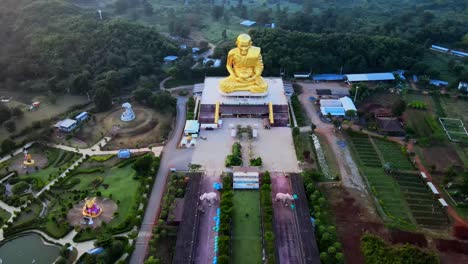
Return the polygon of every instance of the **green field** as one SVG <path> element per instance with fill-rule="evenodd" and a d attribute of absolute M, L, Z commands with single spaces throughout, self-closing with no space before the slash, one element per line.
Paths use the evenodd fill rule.
<path fill-rule="evenodd" d="M 410 162 L 407 155 L 402 148 L 398 145 L 396 143 L 381 139 L 373 138 L 373 140 L 383 157 L 384 162 L 388 162 L 395 168 L 401 170 L 413 170 L 414 168 Z"/>
<path fill-rule="evenodd" d="M 380 168 L 382 167 L 382 163 L 379 157 L 367 135 L 362 135 L 356 134 L 351 136 L 351 141 L 354 148 L 359 159 L 360 163 L 367 167 Z"/>
<path fill-rule="evenodd" d="M 262 263 L 262 252 L 261 237 L 259 193 L 258 191 L 243 191 L 234 191 L 233 202 L 234 203 L 233 210 L 233 225 L 232 242 L 233 250 L 232 259 L 234 264 L 257 264 Z"/>
<path fill-rule="evenodd" d="M 433 79 L 438 79 L 446 81 L 450 83 L 455 82 L 457 78 L 454 75 L 448 68 L 448 64 L 451 59 L 455 60 L 459 60 L 457 57 L 435 51 L 427 50 L 424 55 L 424 61 L 426 64 L 431 66 L 431 68 L 439 72 L 440 74 L 441 75 L 437 78 Z"/>
<path fill-rule="evenodd" d="M 444 209 L 441 207 L 440 203 L 436 200 L 431 192 L 418 174 L 404 174 L 400 173 L 395 176 L 395 178 L 399 184 L 413 216 L 413 217 L 420 226 L 432 228 L 445 228 L 448 223 L 448 219 Z"/>
<path fill-rule="evenodd" d="M 370 139 L 367 135 L 353 133 L 349 135 L 354 156 L 358 158 L 357 163 L 359 165 L 360 171 L 367 180 L 370 190 L 376 198 L 377 201 L 387 217 L 401 228 L 410 229 L 414 228 L 409 210 L 399 187 L 395 180 L 391 176 L 386 174 L 382 168 L 382 162 Z"/>

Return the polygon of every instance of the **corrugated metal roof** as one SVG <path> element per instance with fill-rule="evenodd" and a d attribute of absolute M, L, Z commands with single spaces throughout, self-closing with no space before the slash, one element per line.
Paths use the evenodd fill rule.
<path fill-rule="evenodd" d="M 343 107 L 320 107 L 322 115 L 326 116 L 329 112 L 332 116 L 345 116 L 345 111 Z"/>
<path fill-rule="evenodd" d="M 199 128 L 200 126 L 198 121 L 196 120 L 187 120 L 185 125 L 184 132 L 187 133 L 197 133 L 199 132 Z"/>
<path fill-rule="evenodd" d="M 321 107 L 342 107 L 342 102 L 340 100 L 336 99 L 323 99 L 319 101 L 321 102 L 320 103 Z"/>
<path fill-rule="evenodd" d="M 393 73 L 389 72 L 385 72 L 387 73 L 375 73 L 355 74 L 347 74 L 346 76 L 348 80 L 348 81 L 352 82 L 367 81 L 382 81 L 395 80 Z"/>
<path fill-rule="evenodd" d="M 242 21 L 240 24 L 244 26 L 250 27 L 256 24 L 256 23 L 255 21 L 245 20 L 246 21 Z"/>
<path fill-rule="evenodd" d="M 165 58 L 164 56 L 164 61 L 169 62 L 171 62 L 177 60 L 178 56 L 166 56 Z"/>
<path fill-rule="evenodd" d="M 317 75 L 313 75 L 312 78 L 315 81 L 341 81 L 345 79 L 345 75 L 339 74 L 315 74 Z"/>
<path fill-rule="evenodd" d="M 61 121 L 56 124 L 57 127 L 68 128 L 69 128 L 77 123 L 77 121 L 72 119 L 65 119 Z"/>
<path fill-rule="evenodd" d="M 339 101 L 341 102 L 342 106 L 343 107 L 345 111 L 352 110 L 357 111 L 357 110 L 351 98 L 345 96 L 345 97 L 340 98 Z"/>
<path fill-rule="evenodd" d="M 440 47 L 442 46 L 433 45 L 432 44 L 431 49 L 443 51 L 447 52 L 449 50 L 448 48 Z"/>

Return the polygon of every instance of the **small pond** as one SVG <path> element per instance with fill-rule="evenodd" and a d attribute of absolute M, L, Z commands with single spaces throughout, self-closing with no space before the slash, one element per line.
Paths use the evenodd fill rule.
<path fill-rule="evenodd" d="M 33 233 L 18 237 L 8 241 L 0 246 L 0 264 L 9 264 L 22 263 L 26 264 L 30 263 L 43 264 L 49 264 L 54 262 L 58 257 L 61 249 L 57 246 L 49 244 L 45 244 L 43 239 L 38 235 Z"/>

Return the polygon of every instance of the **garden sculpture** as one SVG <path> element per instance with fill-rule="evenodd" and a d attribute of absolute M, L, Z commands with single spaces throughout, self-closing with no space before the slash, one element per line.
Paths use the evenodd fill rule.
<path fill-rule="evenodd" d="M 277 193 L 275 199 L 276 202 L 281 201 L 286 205 L 284 206 L 288 206 L 288 201 L 291 202 L 294 200 L 294 197 L 288 193 L 284 194 L 286 193 Z"/>
<path fill-rule="evenodd" d="M 261 54 L 261 49 L 252 45 L 251 37 L 246 34 L 240 34 L 237 38 L 236 43 L 237 47 L 230 50 L 228 54 L 226 67 L 230 75 L 230 76 L 220 81 L 220 90 L 225 93 L 228 93 L 240 91 L 247 91 L 253 93 L 267 93 L 267 84 L 261 76 L 264 67 Z"/>
<path fill-rule="evenodd" d="M 103 211 L 102 210 L 97 204 L 96 202 L 96 198 L 87 198 L 86 200 L 85 198 L 85 203 L 83 207 L 82 212 L 83 216 L 90 218 L 91 222 L 93 217 L 94 218 L 95 218 L 101 215 Z"/>
<path fill-rule="evenodd" d="M 205 199 L 208 203 L 210 207 L 212 203 L 217 200 L 217 194 L 214 192 L 210 192 L 208 193 L 204 193 L 204 194 L 200 196 L 200 200 L 204 201 Z"/>
<path fill-rule="evenodd" d="M 24 160 L 23 162 L 24 168 L 27 168 L 34 165 L 35 163 L 35 162 L 32 158 L 31 154 L 28 154 L 27 150 L 25 150 L 24 153 Z"/>
<path fill-rule="evenodd" d="M 132 107 L 130 103 L 127 102 L 121 105 L 123 106 L 121 107 L 125 108 L 125 112 L 121 114 L 121 120 L 125 122 L 131 121 L 135 119 L 135 115 L 132 109 Z"/>

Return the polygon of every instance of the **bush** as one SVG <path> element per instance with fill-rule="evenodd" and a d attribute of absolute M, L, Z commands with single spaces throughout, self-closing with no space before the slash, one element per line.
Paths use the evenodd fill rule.
<path fill-rule="evenodd" d="M 250 166 L 262 166 L 262 161 L 261 157 L 256 158 L 250 159 Z"/>
<path fill-rule="evenodd" d="M 385 241 L 374 235 L 366 234 L 361 239 L 361 250 L 364 255 L 366 263 L 402 263 L 425 264 L 438 264 L 439 260 L 436 254 L 432 251 L 428 250 L 424 250 L 415 246 L 406 244 L 407 245 L 398 245 L 392 246 L 387 244 Z"/>
<path fill-rule="evenodd" d="M 26 182 L 25 181 L 21 181 L 19 182 L 13 186 L 12 190 L 13 194 L 18 195 L 22 194 L 23 193 L 28 189 L 30 185 Z"/>

